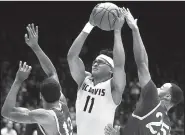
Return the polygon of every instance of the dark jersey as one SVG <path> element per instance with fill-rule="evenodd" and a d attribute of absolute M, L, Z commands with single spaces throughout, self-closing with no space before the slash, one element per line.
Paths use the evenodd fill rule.
<path fill-rule="evenodd" d="M 171 124 L 169 118 L 166 113 L 167 111 L 163 106 L 162 108 L 161 103 L 158 97 L 158 94 L 157 89 L 155 85 L 151 79 L 146 86 L 142 89 L 141 93 L 140 98 L 136 106 L 136 108 L 132 115 L 128 120 L 128 121 L 124 129 L 121 129 L 121 135 L 169 135 L 170 133 L 170 126 Z"/>
<path fill-rule="evenodd" d="M 54 108 L 49 111 L 53 111 L 53 112 L 55 119 L 58 131 L 57 135 L 73 135 L 73 129 L 71 119 L 68 108 L 65 104 L 61 104 L 61 108 L 59 109 Z M 46 134 L 42 126 L 38 125 L 37 131 L 38 135 L 46 135 Z"/>

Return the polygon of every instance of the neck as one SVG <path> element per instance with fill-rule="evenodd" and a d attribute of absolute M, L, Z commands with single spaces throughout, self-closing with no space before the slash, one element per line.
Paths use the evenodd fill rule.
<path fill-rule="evenodd" d="M 94 81 L 93 79 L 94 85 L 95 85 L 101 82 L 103 82 L 109 79 L 110 79 L 109 75 L 108 77 L 101 77 L 103 78 L 97 77 L 93 77 Z"/>
<path fill-rule="evenodd" d="M 57 102 L 53 103 L 44 103 L 43 105 L 44 109 L 58 108 L 60 107 L 58 100 Z"/>
<path fill-rule="evenodd" d="M 9 132 L 11 129 L 11 128 L 7 128 Z"/>
<path fill-rule="evenodd" d="M 171 109 L 172 105 L 169 103 L 164 102 L 166 101 L 161 101 L 161 103 L 162 107 L 166 109 L 166 113 L 167 112 Z"/>

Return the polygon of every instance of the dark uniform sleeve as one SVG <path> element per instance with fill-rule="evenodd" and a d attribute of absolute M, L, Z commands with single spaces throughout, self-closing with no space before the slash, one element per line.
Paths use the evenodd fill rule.
<path fill-rule="evenodd" d="M 158 105 L 160 101 L 158 95 L 157 87 L 156 86 L 151 79 L 141 90 L 141 93 L 140 98 L 136 106 L 136 109 L 134 113 L 135 114 L 141 117 L 147 114 L 148 113 Z"/>

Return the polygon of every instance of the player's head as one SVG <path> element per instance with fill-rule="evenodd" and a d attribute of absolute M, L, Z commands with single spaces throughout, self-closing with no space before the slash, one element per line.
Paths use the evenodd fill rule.
<path fill-rule="evenodd" d="M 174 106 L 181 102 L 183 99 L 183 93 L 180 87 L 173 83 L 166 83 L 160 88 L 158 88 L 158 94 L 161 100 L 163 100 L 170 103 L 173 107 Z"/>
<path fill-rule="evenodd" d="M 113 69 L 114 68 L 113 57 L 112 51 L 111 51 L 107 49 L 106 50 L 102 50 L 93 62 L 92 65 L 92 75 L 95 77 L 107 77 L 112 75 Z"/>
<path fill-rule="evenodd" d="M 40 89 L 42 100 L 46 102 L 47 103 L 53 103 L 57 101 L 59 101 L 61 95 L 60 90 L 60 86 L 58 82 L 52 77 L 48 77 L 50 78 L 46 78 L 42 83 L 41 82 Z"/>

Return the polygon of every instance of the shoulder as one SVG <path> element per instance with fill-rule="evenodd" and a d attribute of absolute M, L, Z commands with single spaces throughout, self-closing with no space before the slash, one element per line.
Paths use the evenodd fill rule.
<path fill-rule="evenodd" d="M 154 111 L 155 113 L 157 109 L 158 111 L 161 106 L 161 102 L 159 102 L 156 106 L 149 111 L 148 110 L 148 109 L 144 111 L 141 109 L 139 111 L 138 107 L 132 114 L 132 117 L 135 118 L 140 119 L 138 120 L 143 120 L 153 114 L 154 114 Z"/>
<path fill-rule="evenodd" d="M 147 85 L 144 85 L 144 87 L 142 89 L 146 88 L 144 89 L 148 88 L 151 88 L 152 87 L 156 88 L 156 86 L 152 79 L 151 79 L 148 81 L 149 82 L 145 84 Z"/>
<path fill-rule="evenodd" d="M 157 93 L 157 88 L 154 82 L 150 79 L 146 85 L 141 88 L 141 93 L 142 97 L 146 97 L 146 96 L 146 95 L 150 94 L 148 95 L 152 95 L 151 96 L 147 96 L 149 98 L 152 98 L 150 97 L 153 96 L 158 97 L 158 93 L 157 95 L 158 91 Z"/>
<path fill-rule="evenodd" d="M 93 80 L 92 74 L 88 72 L 86 72 L 86 75 L 82 83 L 81 82 L 81 86 L 84 82 L 91 81 Z"/>
<path fill-rule="evenodd" d="M 89 72 L 85 71 L 85 77 L 93 75 Z"/>

